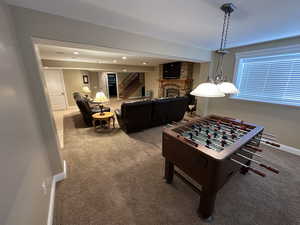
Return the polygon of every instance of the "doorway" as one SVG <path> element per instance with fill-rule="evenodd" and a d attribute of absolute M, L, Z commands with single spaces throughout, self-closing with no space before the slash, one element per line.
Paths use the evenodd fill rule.
<path fill-rule="evenodd" d="M 45 70 L 44 71 L 44 75 L 46 83 L 48 93 L 52 110 L 64 110 L 67 108 L 67 104 L 66 100 L 64 83 L 63 76 L 63 74 L 61 70 L 55 70 L 49 69 Z"/>
<path fill-rule="evenodd" d="M 108 85 L 109 97 L 111 98 L 116 97 L 118 96 L 117 89 L 117 78 L 115 73 L 108 73 L 107 76 Z"/>

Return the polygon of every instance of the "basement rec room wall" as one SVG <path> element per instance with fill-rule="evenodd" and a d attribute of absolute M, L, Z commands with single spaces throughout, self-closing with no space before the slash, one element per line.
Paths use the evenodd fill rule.
<path fill-rule="evenodd" d="M 299 127 L 300 121 L 300 107 L 280 105 L 275 104 L 255 102 L 232 99 L 226 97 L 224 98 L 210 98 L 207 109 L 209 114 L 214 114 L 227 116 L 241 119 L 265 126 L 267 132 L 274 133 L 278 138 L 280 143 L 296 148 L 300 149 Z M 231 81 L 234 73 L 235 57 L 235 53 L 240 52 L 270 48 L 287 46 L 290 45 L 300 44 L 300 37 L 285 39 L 246 46 L 230 49 L 230 54 L 226 55 L 224 61 L 224 72 Z"/>

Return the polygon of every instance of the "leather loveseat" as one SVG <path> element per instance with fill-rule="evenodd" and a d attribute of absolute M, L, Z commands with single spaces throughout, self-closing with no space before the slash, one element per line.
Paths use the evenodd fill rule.
<path fill-rule="evenodd" d="M 101 112 L 99 111 L 101 110 L 95 107 L 91 107 L 87 99 L 86 98 L 81 96 L 80 93 L 76 92 L 74 92 L 73 95 L 75 101 L 82 115 L 84 121 L 87 126 L 93 126 L 92 119 L 93 121 L 92 116 L 95 113 Z M 102 110 L 105 111 L 110 111 L 110 108 L 106 107 Z"/>
<path fill-rule="evenodd" d="M 188 107 L 188 97 L 177 97 L 175 98 L 169 98 L 150 100 L 142 101 L 127 103 L 123 103 L 120 110 L 115 111 L 120 127 L 127 133 L 138 131 L 152 127 L 158 126 L 176 121 L 181 121 Z"/>

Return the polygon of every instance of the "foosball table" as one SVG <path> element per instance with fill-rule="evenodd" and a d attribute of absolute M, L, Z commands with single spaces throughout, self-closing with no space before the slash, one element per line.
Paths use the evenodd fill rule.
<path fill-rule="evenodd" d="M 191 185 L 200 195 L 200 202 L 198 210 L 198 214 L 206 220 L 211 220 L 217 193 L 236 171 L 240 171 L 243 175 L 250 171 L 262 177 L 267 176 L 263 170 L 269 171 L 278 174 L 279 170 L 267 165 L 260 160 L 252 159 L 254 157 L 263 158 L 259 152 L 263 151 L 259 146 L 261 142 L 278 147 L 276 139 L 273 135 L 264 133 L 264 127 L 254 124 L 235 119 L 213 115 L 205 117 L 180 123 L 173 123 L 166 126 L 163 131 L 163 136 L 162 153 L 165 158 L 165 178 L 167 183 L 172 183 L 174 173 Z M 184 174 L 180 173 L 173 168 L 175 166 L 180 169 Z M 195 182 L 201 186 L 201 190 L 192 183 Z M 189 181 L 186 177 L 187 175 L 193 182 Z"/>

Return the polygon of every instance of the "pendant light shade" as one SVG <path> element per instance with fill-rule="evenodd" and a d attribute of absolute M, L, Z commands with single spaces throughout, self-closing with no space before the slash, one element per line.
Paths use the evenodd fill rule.
<path fill-rule="evenodd" d="M 225 94 L 237 94 L 238 92 L 238 90 L 233 83 L 227 82 L 223 82 L 219 84 L 217 84 L 218 89 Z"/>
<path fill-rule="evenodd" d="M 217 85 L 211 82 L 205 82 L 207 83 L 202 83 L 195 88 L 190 94 L 195 96 L 204 97 L 224 97 L 225 95 L 224 93 L 220 91 Z"/>

